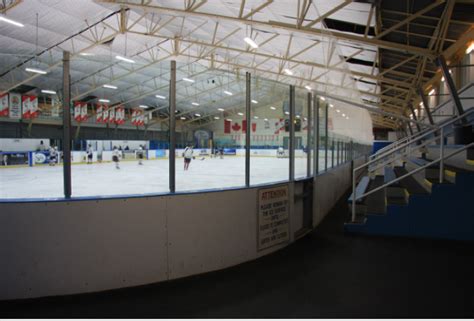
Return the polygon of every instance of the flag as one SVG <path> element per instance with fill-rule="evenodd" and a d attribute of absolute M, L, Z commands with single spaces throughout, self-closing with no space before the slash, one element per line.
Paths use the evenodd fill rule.
<path fill-rule="evenodd" d="M 0 95 L 0 116 L 7 117 L 9 113 L 9 98 L 8 93 L 4 93 L 6 94 Z"/>

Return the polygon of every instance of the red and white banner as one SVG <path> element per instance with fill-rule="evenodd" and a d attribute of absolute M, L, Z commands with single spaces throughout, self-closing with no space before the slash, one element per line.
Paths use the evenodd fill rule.
<path fill-rule="evenodd" d="M 38 117 L 39 113 L 38 98 L 35 96 L 30 96 L 30 118 L 34 118 Z"/>
<path fill-rule="evenodd" d="M 88 117 L 88 107 L 87 103 L 83 103 L 81 109 L 81 121 L 83 122 L 87 121 Z"/>
<path fill-rule="evenodd" d="M 110 108 L 109 111 L 109 123 L 114 124 L 115 122 L 115 116 L 116 108 Z"/>
<path fill-rule="evenodd" d="M 103 106 L 101 104 L 97 104 L 96 107 L 96 121 L 97 123 L 101 123 L 103 120 Z"/>
<path fill-rule="evenodd" d="M 82 121 L 81 120 L 82 102 L 75 102 L 74 105 L 74 120 L 78 122 Z"/>
<path fill-rule="evenodd" d="M 102 105 L 103 111 L 102 115 L 103 113 L 102 121 L 103 123 L 107 123 L 109 119 L 109 109 L 107 105 Z"/>
<path fill-rule="evenodd" d="M 119 125 L 124 124 L 125 120 L 125 108 L 120 106 L 116 108 L 115 113 L 115 123 Z"/>
<path fill-rule="evenodd" d="M 4 93 L 6 94 L 0 95 L 0 117 L 7 117 L 9 113 L 9 98 L 8 93 Z"/>
<path fill-rule="evenodd" d="M 15 93 L 10 93 L 9 96 L 10 96 L 9 107 L 9 118 L 14 119 L 21 119 L 22 111 L 22 101 L 21 94 Z"/>
<path fill-rule="evenodd" d="M 138 126 L 138 122 L 139 110 L 135 109 L 132 110 L 132 115 L 131 122 L 133 125 Z"/>
<path fill-rule="evenodd" d="M 28 96 L 22 96 L 22 118 L 25 119 L 29 119 L 30 117 L 30 97 Z"/>
<path fill-rule="evenodd" d="M 22 118 L 26 119 L 35 118 L 38 116 L 39 112 L 38 104 L 38 100 L 36 96 L 22 96 Z"/>

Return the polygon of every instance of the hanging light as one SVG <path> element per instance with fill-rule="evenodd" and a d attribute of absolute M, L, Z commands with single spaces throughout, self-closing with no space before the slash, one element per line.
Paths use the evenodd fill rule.
<path fill-rule="evenodd" d="M 182 80 L 187 82 L 194 83 L 195 81 L 189 78 L 182 78 Z"/>
<path fill-rule="evenodd" d="M 219 111 L 223 112 L 225 110 L 222 108 L 218 108 Z"/>
<path fill-rule="evenodd" d="M 99 102 L 106 103 L 110 103 L 110 100 L 108 99 L 99 99 Z"/>
<path fill-rule="evenodd" d="M 258 101 L 253 99 L 250 101 L 255 104 L 258 104 Z"/>
<path fill-rule="evenodd" d="M 47 94 L 55 95 L 57 94 L 56 91 L 50 90 L 41 90 L 42 93 Z"/>
<path fill-rule="evenodd" d="M 24 25 L 23 24 L 8 18 L 4 17 L 5 16 L 0 16 L 0 21 L 1 21 L 14 25 L 18 27 L 24 27 Z"/>
<path fill-rule="evenodd" d="M 200 104 L 196 102 L 192 102 L 191 104 L 195 106 L 199 106 Z"/>
<path fill-rule="evenodd" d="M 118 87 L 113 85 L 105 84 L 103 86 L 104 88 L 113 89 L 115 90 L 119 88 Z"/>
<path fill-rule="evenodd" d="M 47 74 L 47 71 L 41 70 L 42 69 L 32 68 L 25 68 L 25 71 L 33 73 L 35 73 L 43 75 Z"/>
<path fill-rule="evenodd" d="M 290 69 L 286 68 L 283 70 L 287 75 L 291 75 L 289 76 L 293 75 L 293 73 Z"/>
<path fill-rule="evenodd" d="M 134 64 L 135 62 L 134 60 L 118 55 L 117 55 L 114 57 L 118 60 L 119 60 L 130 63 Z"/>
<path fill-rule="evenodd" d="M 166 97 L 161 95 L 155 95 L 156 98 L 162 99 L 166 99 Z"/>
<path fill-rule="evenodd" d="M 248 37 L 246 37 L 245 36 L 244 41 L 253 48 L 255 49 L 259 47 L 257 43 L 252 39 Z"/>
<path fill-rule="evenodd" d="M 223 92 L 227 95 L 231 96 L 234 94 L 231 92 L 226 90 Z"/>

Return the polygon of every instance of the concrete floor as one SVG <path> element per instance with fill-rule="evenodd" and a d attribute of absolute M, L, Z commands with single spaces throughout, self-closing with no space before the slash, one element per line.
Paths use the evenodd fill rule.
<path fill-rule="evenodd" d="M 307 317 L 342 318 L 358 317 L 371 318 L 391 317 L 395 318 L 408 317 L 441 318 L 474 318 L 474 247 L 472 243 L 416 239 L 354 236 L 343 234 L 343 223 L 347 215 L 346 194 L 315 231 L 283 250 L 255 261 L 225 270 L 159 284 L 93 294 L 10 302 L 0 302 L 0 317 L 49 317 L 130 317 L 239 318 L 243 317 L 262 318 L 266 317 L 281 318 Z"/>

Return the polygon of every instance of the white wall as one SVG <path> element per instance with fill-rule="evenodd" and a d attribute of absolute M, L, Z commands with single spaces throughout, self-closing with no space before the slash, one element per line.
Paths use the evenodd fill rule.
<path fill-rule="evenodd" d="M 14 139 L 0 138 L 0 151 L 15 152 L 19 152 L 36 151 L 39 146 L 42 140 L 45 148 L 49 148 L 49 139 L 43 138 L 45 139 Z"/>

